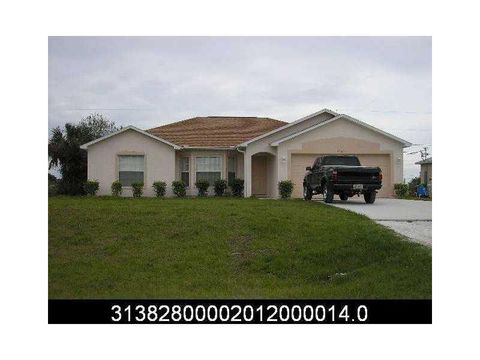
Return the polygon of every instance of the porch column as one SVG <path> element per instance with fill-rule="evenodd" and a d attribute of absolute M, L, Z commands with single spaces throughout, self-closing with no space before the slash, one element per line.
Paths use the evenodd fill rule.
<path fill-rule="evenodd" d="M 221 178 L 221 179 L 228 180 L 228 158 L 229 154 L 228 151 L 225 151 L 223 155 L 223 167 L 222 171 L 223 175 Z"/>
<path fill-rule="evenodd" d="M 246 152 L 248 151 L 245 151 L 244 156 L 244 197 L 250 197 L 252 193 L 251 168 L 251 155 Z"/>

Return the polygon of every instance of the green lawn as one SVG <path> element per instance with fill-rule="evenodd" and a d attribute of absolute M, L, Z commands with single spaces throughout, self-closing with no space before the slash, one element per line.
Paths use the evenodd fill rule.
<path fill-rule="evenodd" d="M 222 198 L 162 199 L 145 198 L 135 199 L 54 197 L 49 199 L 49 298 L 404 298 L 431 298 L 431 252 L 429 248 L 402 240 L 400 236 L 362 216 L 317 202 Z"/>

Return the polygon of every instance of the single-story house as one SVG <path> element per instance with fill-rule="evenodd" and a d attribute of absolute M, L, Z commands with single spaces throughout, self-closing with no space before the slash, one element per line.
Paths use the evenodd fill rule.
<path fill-rule="evenodd" d="M 242 178 L 245 182 L 245 197 L 251 196 L 278 197 L 278 181 L 290 179 L 295 185 L 293 197 L 301 197 L 305 168 L 312 165 L 316 157 L 327 154 L 356 154 L 363 165 L 378 166 L 382 169 L 384 185 L 377 196 L 393 196 L 393 184 L 403 182 L 403 148 L 412 145 L 406 141 L 345 114 L 339 114 L 326 108 L 290 123 L 269 118 L 216 116 L 196 117 L 143 131 L 133 126 L 128 126 L 118 131 L 83 145 L 82 149 L 88 150 L 88 179 L 99 181 L 99 195 L 107 195 L 111 193 L 110 187 L 113 181 L 118 180 L 124 185 L 124 195 L 131 195 L 130 184 L 135 181 L 144 181 L 144 196 L 154 196 L 152 185 L 154 181 L 165 181 L 167 185 L 167 196 L 172 194 L 170 183 L 175 180 L 182 180 L 187 184 L 187 195 L 196 195 L 197 191 L 194 185 L 197 179 L 207 179 L 212 183 L 217 179 Z"/>
<path fill-rule="evenodd" d="M 432 157 L 420 161 L 415 163 L 415 164 L 420 165 L 420 178 L 421 184 L 426 184 L 430 195 L 431 195 L 432 187 Z"/>

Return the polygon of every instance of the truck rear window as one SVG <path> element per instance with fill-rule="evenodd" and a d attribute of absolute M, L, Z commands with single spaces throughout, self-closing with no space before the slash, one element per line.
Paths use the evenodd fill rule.
<path fill-rule="evenodd" d="M 349 156 L 327 156 L 323 158 L 322 164 L 325 165 L 337 165 L 356 166 L 360 166 L 360 163 L 357 157 Z"/>

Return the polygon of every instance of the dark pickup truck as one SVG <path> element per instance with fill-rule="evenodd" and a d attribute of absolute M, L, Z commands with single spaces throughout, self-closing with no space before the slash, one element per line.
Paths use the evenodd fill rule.
<path fill-rule="evenodd" d="M 376 196 L 376 191 L 382 187 L 382 173 L 380 167 L 373 167 L 361 166 L 359 159 L 355 156 L 336 156 L 332 155 L 317 158 L 312 167 L 307 167 L 303 183 L 303 194 L 305 200 L 311 200 L 312 196 L 316 194 L 323 194 L 325 202 L 331 203 L 335 194 L 339 195 L 341 200 L 345 201 L 351 196 L 363 194 L 366 203 L 371 204 L 375 202 Z"/>

